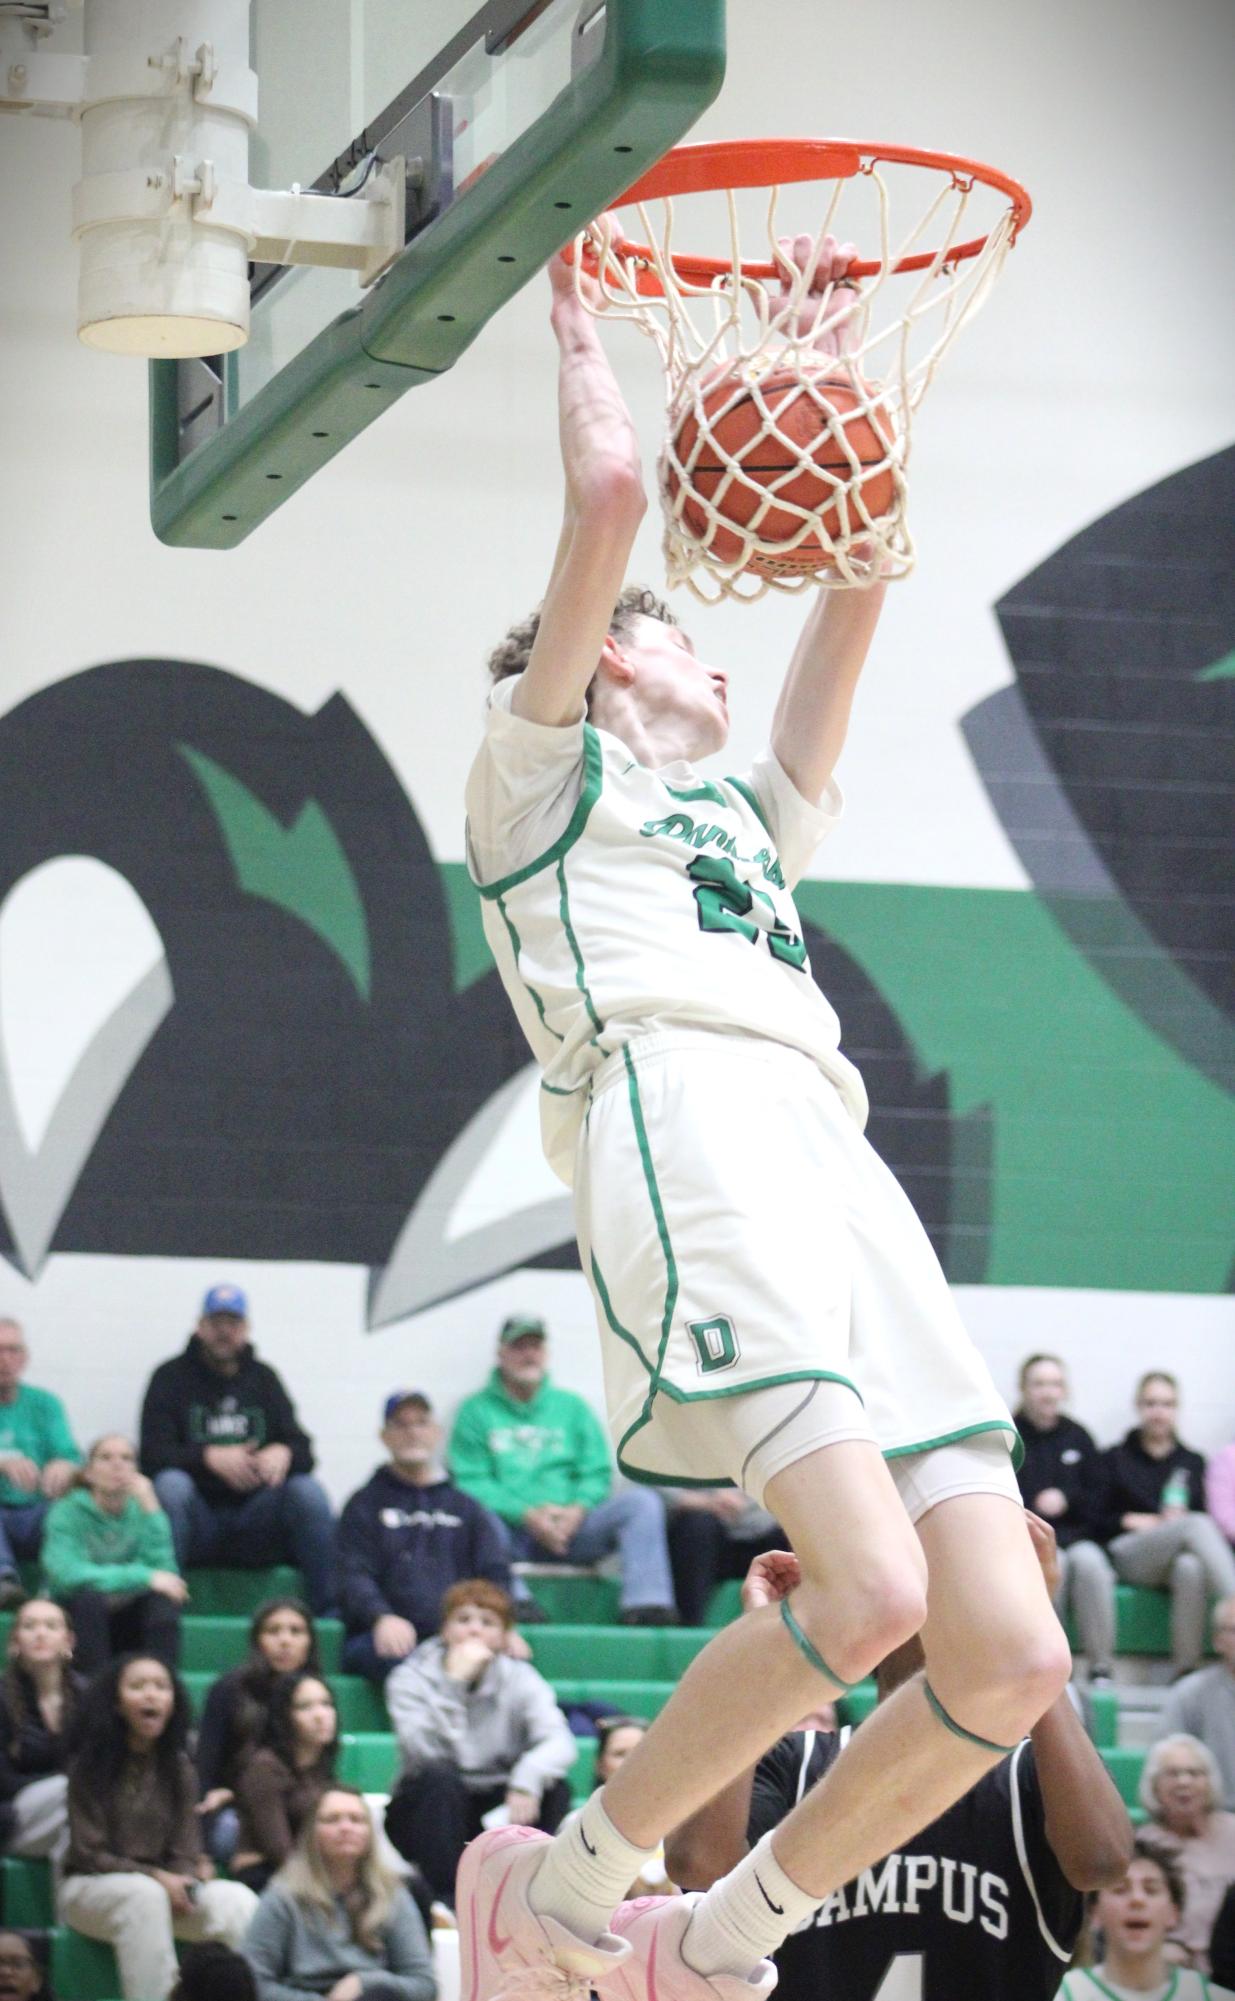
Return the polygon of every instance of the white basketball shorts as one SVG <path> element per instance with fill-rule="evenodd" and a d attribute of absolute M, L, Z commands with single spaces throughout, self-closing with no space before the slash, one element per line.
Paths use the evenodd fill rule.
<path fill-rule="evenodd" d="M 581 1256 L 597 1302 L 609 1422 L 621 1471 L 637 1480 L 679 1485 L 749 1484 L 755 1448 L 762 1484 L 795 1458 L 842 1437 L 872 1437 L 892 1465 L 987 1433 L 1018 1446 L 1010 1416 L 960 1319 L 939 1264 L 910 1202 L 845 1109 L 837 1091 L 810 1058 L 777 1042 L 683 1029 L 639 1038 L 607 1058 L 596 1074 L 576 1160 L 575 1205 Z M 995 1490 L 1016 1493 L 1005 1454 Z M 773 1429 L 783 1436 L 779 1456 L 766 1448 Z"/>

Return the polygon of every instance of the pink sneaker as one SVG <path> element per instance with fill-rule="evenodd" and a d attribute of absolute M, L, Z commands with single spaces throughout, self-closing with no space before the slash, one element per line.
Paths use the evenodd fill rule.
<path fill-rule="evenodd" d="M 524 2001 L 587 2001 L 589 1991 L 629 1957 L 630 1947 L 607 1932 L 591 1946 L 549 1917 L 532 1912 L 526 1893 L 551 1837 L 526 1826 L 510 1826 L 481 1833 L 464 1851 L 457 1874 L 456 1907 L 460 1937 L 461 1980 L 459 2001 L 497 2001 L 505 1995 Z"/>
<path fill-rule="evenodd" d="M 613 1934 L 629 1943 L 630 1956 L 616 1971 L 605 1991 L 605 2001 L 758 2001 L 774 1992 L 778 1972 L 771 1961 L 761 1960 L 747 1977 L 718 1974 L 707 1978 L 689 1967 L 680 1950 L 697 1898 L 689 1895 L 677 1897 L 648 1897 L 622 1903 L 611 1922 Z"/>

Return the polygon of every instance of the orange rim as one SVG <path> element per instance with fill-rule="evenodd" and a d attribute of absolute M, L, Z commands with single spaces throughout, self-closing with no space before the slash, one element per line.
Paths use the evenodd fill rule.
<path fill-rule="evenodd" d="M 963 193 L 977 181 L 1008 198 L 1013 218 L 1011 241 L 1015 240 L 1033 213 L 1031 199 L 1022 186 L 998 170 L 964 157 L 921 149 L 834 140 L 769 139 L 702 143 L 675 148 L 630 187 L 613 207 L 712 190 L 851 178 L 860 173 L 871 173 L 881 163 L 900 164 L 946 172 Z M 662 296 L 663 288 L 655 270 L 652 247 L 619 235 L 612 246 L 618 255 L 642 264 L 635 287 L 642 296 Z M 670 260 L 678 277 L 703 285 L 734 270 L 733 260 L 673 252 Z M 978 256 L 989 240 L 990 231 L 948 249 L 946 263 L 950 265 Z M 738 268 L 746 278 L 765 281 L 780 278 L 780 267 L 769 261 L 743 261 Z M 929 269 L 939 251 L 919 251 L 889 267 L 899 274 Z M 857 259 L 846 274 L 856 278 L 875 276 L 882 268 L 880 260 Z M 595 254 L 585 248 L 585 263 L 595 271 Z"/>

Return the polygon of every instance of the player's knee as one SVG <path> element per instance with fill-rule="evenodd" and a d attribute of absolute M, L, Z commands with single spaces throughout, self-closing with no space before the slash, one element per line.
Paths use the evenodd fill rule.
<path fill-rule="evenodd" d="M 926 1597 L 921 1579 L 912 1564 L 865 1562 L 842 1579 L 824 1583 L 805 1580 L 792 1599 L 796 1618 L 835 1675 L 845 1684 L 862 1680 L 883 1659 L 919 1631 L 926 1616 Z"/>
<path fill-rule="evenodd" d="M 1072 1673 L 1072 1655 L 1067 1639 L 1057 1620 L 1052 1618 L 1041 1622 L 1022 1642 L 1014 1662 L 1014 1683 L 1025 1720 L 1023 1727 L 1028 1728 L 1042 1716 L 1066 1687 Z"/>
<path fill-rule="evenodd" d="M 964 1724 L 1000 1742 L 1011 1742 L 1028 1730 L 1048 1710 L 1068 1683 L 1072 1667 L 1071 1651 L 1059 1622 L 1054 1617 L 997 1633 L 987 1632 L 971 1647 L 942 1664 L 927 1658 L 927 1676 L 946 1708 Z"/>

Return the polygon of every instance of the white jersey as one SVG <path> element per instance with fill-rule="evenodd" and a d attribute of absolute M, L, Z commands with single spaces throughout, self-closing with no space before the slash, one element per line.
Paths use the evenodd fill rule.
<path fill-rule="evenodd" d="M 639 765 L 621 740 L 584 722 L 562 728 L 529 722 L 510 708 L 517 677 L 507 678 L 491 692 L 485 738 L 467 783 L 468 865 L 482 895 L 485 934 L 520 1023 L 542 1070 L 542 1132 L 548 1161 L 566 1183 L 572 1182 L 575 1147 L 593 1073 L 607 1057 L 638 1036 L 684 1027 L 764 1037 L 806 1053 L 832 1081 L 859 1127 L 869 1108 L 860 1076 L 839 1050 L 839 1020 L 812 977 L 791 892 L 843 804 L 834 784 L 817 806 L 802 797 L 770 751 L 743 777 L 708 780 L 683 760 L 653 771 Z"/>

